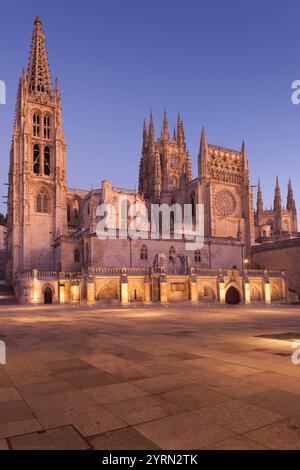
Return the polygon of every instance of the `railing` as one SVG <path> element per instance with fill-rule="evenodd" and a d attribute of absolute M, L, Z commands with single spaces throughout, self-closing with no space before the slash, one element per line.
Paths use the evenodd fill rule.
<path fill-rule="evenodd" d="M 197 274 L 206 275 L 214 275 L 214 276 L 219 274 L 219 269 L 213 268 L 199 268 L 195 267 L 197 268 L 192 268 L 193 272 L 193 273 Z"/>
<path fill-rule="evenodd" d="M 92 267 L 88 269 L 87 274 L 94 275 L 116 275 L 120 276 L 121 274 L 134 275 L 159 274 L 162 272 L 162 268 L 158 267 L 150 267 L 137 266 L 135 267 L 122 268 L 118 267 Z M 79 272 L 62 272 L 42 270 L 26 270 L 19 274 L 18 278 L 23 280 L 36 278 L 39 279 L 72 279 L 80 277 L 85 273 Z M 230 275 L 231 269 L 206 268 L 192 267 L 191 272 L 193 274 L 203 276 L 217 276 L 221 275 L 226 276 Z M 265 274 L 270 277 L 275 277 L 279 278 L 283 276 L 285 272 L 279 271 L 256 270 L 250 269 L 244 272 L 250 277 L 263 277 Z M 237 271 L 239 276 L 243 276 L 243 272 L 239 270 L 234 270 Z M 166 275 L 171 274 L 166 272 Z"/>

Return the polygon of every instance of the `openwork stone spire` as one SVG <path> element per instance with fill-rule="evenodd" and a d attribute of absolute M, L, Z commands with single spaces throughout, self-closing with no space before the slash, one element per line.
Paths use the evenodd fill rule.
<path fill-rule="evenodd" d="M 38 16 L 35 21 L 35 27 L 33 32 L 31 50 L 30 59 L 28 69 L 28 88 L 30 93 L 44 93 L 48 95 L 48 96 L 52 96 L 51 80 L 48 62 L 47 55 L 45 40 L 45 35 L 42 28 L 42 22 Z"/>

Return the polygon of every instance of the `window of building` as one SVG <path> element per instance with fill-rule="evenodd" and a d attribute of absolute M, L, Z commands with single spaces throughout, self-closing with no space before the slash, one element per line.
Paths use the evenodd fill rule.
<path fill-rule="evenodd" d="M 40 174 L 40 146 L 37 144 L 35 144 L 33 148 L 33 172 L 36 174 Z"/>
<path fill-rule="evenodd" d="M 74 250 L 74 261 L 75 263 L 79 263 L 80 261 L 80 252 L 78 248 Z"/>
<path fill-rule="evenodd" d="M 40 117 L 39 113 L 35 112 L 33 116 L 33 136 L 36 137 L 40 137 Z"/>
<path fill-rule="evenodd" d="M 196 250 L 194 253 L 194 261 L 198 263 L 201 262 L 201 254 L 200 250 Z"/>
<path fill-rule="evenodd" d="M 49 115 L 45 115 L 44 118 L 44 138 L 48 140 L 50 139 L 50 117 Z"/>
<path fill-rule="evenodd" d="M 140 252 L 140 258 L 141 260 L 146 261 L 148 260 L 148 250 L 146 245 L 143 245 Z"/>
<path fill-rule="evenodd" d="M 176 256 L 176 251 L 174 247 L 175 246 L 171 246 L 169 250 L 169 260 L 173 260 Z"/>
<path fill-rule="evenodd" d="M 42 197 L 40 193 L 39 193 L 36 198 L 36 208 L 37 212 L 41 213 L 42 211 Z"/>
<path fill-rule="evenodd" d="M 49 203 L 47 194 L 43 190 L 39 192 L 36 197 L 36 211 L 39 213 L 48 213 L 49 211 Z"/>
<path fill-rule="evenodd" d="M 67 222 L 70 223 L 71 219 L 71 208 L 70 203 L 67 203 Z"/>
<path fill-rule="evenodd" d="M 195 217 L 196 215 L 196 210 L 195 197 L 195 193 L 193 192 L 190 197 L 191 208 L 192 212 L 192 217 Z"/>
<path fill-rule="evenodd" d="M 48 146 L 47 145 L 44 149 L 44 175 L 49 176 L 50 176 L 50 147 Z"/>

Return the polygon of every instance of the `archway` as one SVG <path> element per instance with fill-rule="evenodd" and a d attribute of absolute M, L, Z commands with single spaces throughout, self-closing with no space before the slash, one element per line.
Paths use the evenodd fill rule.
<path fill-rule="evenodd" d="M 52 291 L 50 287 L 47 287 L 44 291 L 44 304 L 52 304 L 52 299 L 53 295 Z"/>
<path fill-rule="evenodd" d="M 239 291 L 234 287 L 232 286 L 227 290 L 225 300 L 227 304 L 239 304 L 240 302 L 240 296 Z"/>

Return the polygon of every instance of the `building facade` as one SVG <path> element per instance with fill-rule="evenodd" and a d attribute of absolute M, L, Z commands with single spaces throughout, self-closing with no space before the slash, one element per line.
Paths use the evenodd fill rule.
<path fill-rule="evenodd" d="M 144 120 L 142 151 L 140 163 L 138 191 L 115 188 L 109 180 L 103 180 L 99 189 L 83 190 L 67 188 L 66 147 L 62 126 L 62 104 L 58 80 L 52 85 L 46 50 L 45 37 L 39 16 L 35 21 L 28 70 L 23 70 L 19 85 L 9 171 L 7 253 L 6 278 L 13 284 L 18 300 L 25 303 L 113 302 L 126 304 L 131 301 L 148 303 L 158 301 L 162 303 L 183 301 L 233 303 L 259 301 L 285 300 L 287 289 L 285 277 L 280 271 L 269 272 L 249 270 L 245 264 L 258 237 L 283 233 L 286 229 L 291 233 L 297 231 L 296 208 L 290 183 L 287 209 L 283 211 L 278 190 L 272 214 L 264 210 L 260 196 L 254 213 L 252 188 L 250 183 L 249 166 L 245 144 L 237 151 L 208 143 L 206 132 L 202 129 L 199 152 L 197 177 L 193 178 L 191 159 L 186 142 L 183 122 L 180 115 L 172 136 L 170 134 L 167 113 L 165 112 L 160 136 L 156 138 L 153 117 L 151 113 L 148 127 Z M 201 249 L 187 250 L 185 240 L 174 237 L 174 220 L 169 238 L 148 239 L 141 238 L 133 240 L 129 237 L 103 240 L 97 236 L 97 208 L 104 203 L 112 204 L 120 221 L 120 199 L 126 200 L 128 205 L 139 202 L 150 209 L 152 204 L 191 205 L 193 219 L 197 205 L 204 207 L 204 242 Z M 119 234 L 121 229 L 117 222 L 115 229 Z"/>

